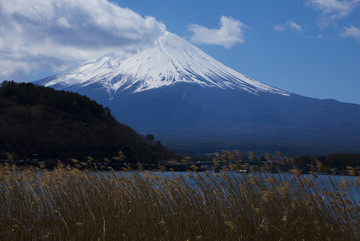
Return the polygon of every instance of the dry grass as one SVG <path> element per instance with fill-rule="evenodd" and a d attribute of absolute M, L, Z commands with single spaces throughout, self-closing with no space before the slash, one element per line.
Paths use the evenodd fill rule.
<path fill-rule="evenodd" d="M 185 174 L 153 172 L 98 172 L 82 171 L 61 165 L 53 171 L 30 168 L 26 170 L 20 170 L 12 166 L 0 166 L 0 240 L 143 240 L 303 240 L 360 240 L 360 206 L 346 194 L 350 184 L 360 189 L 360 180 L 356 179 L 355 183 L 349 184 L 345 181 L 339 185 L 335 182 L 327 189 L 316 184 L 313 179 L 304 177 L 295 170 L 293 175 L 249 174 L 236 174 L 231 172 L 215 173 L 197 173 L 196 171 Z"/>

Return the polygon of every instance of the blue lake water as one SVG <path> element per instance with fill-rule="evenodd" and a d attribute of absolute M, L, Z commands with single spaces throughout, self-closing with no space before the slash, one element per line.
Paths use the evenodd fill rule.
<path fill-rule="evenodd" d="M 318 175 L 315 177 L 309 174 L 305 174 L 300 177 L 310 179 L 316 184 L 319 191 L 339 192 L 342 191 L 346 194 L 348 199 L 353 201 L 359 205 L 360 205 L 360 181 L 354 176 L 346 176 L 324 175 Z M 198 175 L 206 180 L 206 175 L 213 175 L 216 182 L 217 178 L 220 182 L 222 174 L 212 172 L 208 173 L 200 172 L 197 174 L 190 172 L 151 172 L 151 174 L 161 176 L 168 178 L 175 178 L 179 176 L 188 177 L 184 178 L 192 187 L 196 188 L 199 182 L 196 178 L 196 175 Z M 232 172 L 226 172 L 227 176 L 234 182 L 238 181 L 238 178 L 243 178 L 249 175 L 260 176 L 264 178 L 267 178 L 271 176 L 275 177 L 276 180 L 283 181 L 288 181 L 291 185 L 296 186 L 296 182 L 294 180 L 294 175 L 286 173 L 284 174 L 275 174 L 259 173 L 252 174 Z M 117 172 L 117 174 L 131 177 L 133 175 L 143 175 L 143 172 Z M 189 175 L 195 178 L 189 178 L 188 179 Z M 341 188 L 345 186 L 347 188 Z"/>

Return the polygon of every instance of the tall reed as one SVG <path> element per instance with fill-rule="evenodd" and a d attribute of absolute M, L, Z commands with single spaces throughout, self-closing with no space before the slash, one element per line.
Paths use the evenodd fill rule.
<path fill-rule="evenodd" d="M 35 168 L 20 170 L 16 166 L 2 165 L 0 171 L 0 240 L 221 240 L 360 240 L 360 207 L 349 191 L 349 186 L 356 187 L 353 191 L 360 191 L 360 178 L 350 184 L 348 180 L 338 184 L 331 179 L 331 185 L 327 187 L 321 186 L 312 178 L 304 177 L 295 169 L 292 175 L 275 175 L 263 173 L 241 174 L 231 172 L 213 173 L 199 173 L 195 170 L 186 174 L 180 173 L 137 171 L 129 172 L 93 172 L 60 165 L 52 171 Z"/>

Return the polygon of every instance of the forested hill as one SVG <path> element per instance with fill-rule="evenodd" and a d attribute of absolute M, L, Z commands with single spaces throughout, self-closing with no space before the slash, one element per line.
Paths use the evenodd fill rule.
<path fill-rule="evenodd" d="M 0 159 L 5 157 L 6 153 L 16 154 L 20 158 L 32 158 L 33 154 L 37 155 L 39 159 L 54 158 L 59 159 L 92 157 L 99 158 L 116 156 L 119 150 L 123 152 L 129 162 L 155 162 L 162 159 L 174 158 L 174 154 L 162 146 L 159 141 L 155 142 L 152 138 L 145 138 L 129 127 L 119 123 L 113 118 L 109 109 L 102 106 L 84 96 L 74 93 L 63 91 L 57 91 L 53 89 L 28 83 L 16 83 L 12 81 L 4 81 L 0 87 Z"/>

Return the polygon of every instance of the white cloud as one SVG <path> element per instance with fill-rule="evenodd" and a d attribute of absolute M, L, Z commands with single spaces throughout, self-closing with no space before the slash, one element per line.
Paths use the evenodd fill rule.
<path fill-rule="evenodd" d="M 346 38 L 351 37 L 349 38 L 354 38 L 356 40 L 360 43 L 360 28 L 356 27 L 352 25 L 349 27 L 345 27 L 343 32 L 340 35 L 341 37 Z"/>
<path fill-rule="evenodd" d="M 334 20 L 343 18 L 347 16 L 356 8 L 360 5 L 360 0 L 342 0 L 344 1 L 336 0 L 307 0 L 307 4 L 322 12 L 322 16 L 321 21 L 319 24 L 325 26 L 329 24 L 330 22 Z"/>
<path fill-rule="evenodd" d="M 302 27 L 294 22 L 295 21 L 288 21 L 283 24 L 277 25 L 273 25 L 274 30 L 277 31 L 283 31 L 292 30 L 300 32 L 302 31 Z"/>
<path fill-rule="evenodd" d="M 58 22 L 59 27 L 70 28 L 71 26 L 68 21 L 65 17 L 61 17 L 57 19 L 57 24 Z"/>
<path fill-rule="evenodd" d="M 205 27 L 199 25 L 193 24 L 189 25 L 189 30 L 193 33 L 191 37 L 192 41 L 197 43 L 217 45 L 223 46 L 226 48 L 230 48 L 239 43 L 244 43 L 244 29 L 248 27 L 240 21 L 228 17 L 222 16 L 220 22 L 220 29 L 209 29 Z"/>
<path fill-rule="evenodd" d="M 117 5 L 106 0 L 31 0 L 0 0 L 0 80 L 7 79 L 22 80 L 30 73 L 37 70 L 54 71 L 61 69 L 68 63 L 91 58 L 121 48 L 151 44 L 166 32 L 165 26 L 153 17 L 143 17 L 128 8 L 122 8 Z"/>

